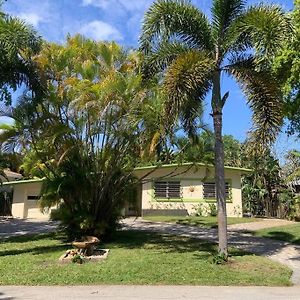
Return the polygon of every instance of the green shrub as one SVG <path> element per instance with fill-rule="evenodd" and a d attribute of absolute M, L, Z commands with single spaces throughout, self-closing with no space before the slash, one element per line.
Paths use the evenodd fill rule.
<path fill-rule="evenodd" d="M 209 215 L 212 216 L 217 216 L 217 208 L 215 204 L 214 203 L 210 203 L 209 206 Z"/>

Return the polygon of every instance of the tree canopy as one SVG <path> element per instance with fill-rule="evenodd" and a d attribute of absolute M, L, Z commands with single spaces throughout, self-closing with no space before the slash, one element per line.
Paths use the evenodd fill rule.
<path fill-rule="evenodd" d="M 141 77 L 138 72 L 139 57 L 135 52 L 126 50 L 114 42 L 97 42 L 78 35 L 68 38 L 65 45 L 45 43 L 42 50 L 34 59 L 39 71 L 47 83 L 47 92 L 38 97 L 25 92 L 16 109 L 8 109 L 11 117 L 23 117 L 17 138 L 29 136 L 30 144 L 23 166 L 27 175 L 38 175 L 46 178 L 40 205 L 46 209 L 55 204 L 59 207 L 56 215 L 68 229 L 70 235 L 80 236 L 84 233 L 88 234 L 104 235 L 113 230 L 127 195 L 133 190 L 134 182 L 132 175 L 132 170 L 139 156 L 138 137 L 141 107 L 147 95 L 141 84 Z M 9 138 L 6 142 L 7 146 L 15 140 Z M 9 135 L 9 128 L 3 133 Z"/>
<path fill-rule="evenodd" d="M 1 12 L 0 15 L 0 71 L 0 100 L 5 100 L 7 104 L 11 102 L 11 91 L 14 91 L 24 83 L 28 87 L 35 92 L 39 92 L 42 88 L 33 63 L 32 57 L 39 52 L 42 42 L 41 38 L 37 33 L 35 29 L 22 20 L 18 18 L 10 16 Z"/>
<path fill-rule="evenodd" d="M 294 27 L 294 33 L 289 41 L 287 41 L 285 46 L 283 50 L 276 56 L 273 66 L 276 75 L 280 80 L 282 84 L 282 89 L 285 95 L 285 110 L 286 116 L 290 123 L 288 129 L 288 133 L 291 134 L 295 133 L 299 135 L 300 133 L 300 63 L 300 0 L 295 0 L 294 5 L 294 10 L 291 14 L 292 19 Z"/>

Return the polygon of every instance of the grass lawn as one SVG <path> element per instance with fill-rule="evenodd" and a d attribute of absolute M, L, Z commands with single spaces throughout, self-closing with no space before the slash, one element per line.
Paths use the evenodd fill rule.
<path fill-rule="evenodd" d="M 225 265 L 218 265 L 212 264 L 212 258 L 216 251 L 216 245 L 208 242 L 187 238 L 174 236 L 132 231 L 128 232 L 117 232 L 115 241 L 102 245 L 111 251 L 108 257 L 105 261 L 94 263 L 86 263 L 82 265 L 74 264 L 60 265 L 58 259 L 63 252 L 71 246 L 63 241 L 64 236 L 57 234 L 48 234 L 13 238 L 0 242 L 0 285 L 64 285 L 87 284 L 181 284 L 204 285 L 290 285 L 291 270 L 284 266 L 262 257 L 247 254 L 243 252 L 231 249 L 231 258 L 229 263 Z"/>
<path fill-rule="evenodd" d="M 145 216 L 147 217 L 143 217 L 143 219 L 151 221 L 162 222 L 167 222 L 180 224 L 185 225 L 189 225 L 202 227 L 211 228 L 216 228 L 217 226 L 217 217 L 213 217 L 191 216 L 184 217 L 172 216 Z M 228 217 L 227 219 L 228 225 L 235 224 L 244 223 L 255 222 L 260 221 L 260 219 L 252 218 L 244 218 Z"/>
<path fill-rule="evenodd" d="M 296 224 L 286 226 L 276 227 L 265 229 L 259 230 L 254 232 L 254 235 L 259 236 L 270 238 L 278 240 L 281 240 L 300 245 L 300 223 Z"/>

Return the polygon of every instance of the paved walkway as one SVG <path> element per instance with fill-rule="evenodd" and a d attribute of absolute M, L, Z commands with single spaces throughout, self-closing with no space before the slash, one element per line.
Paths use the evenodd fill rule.
<path fill-rule="evenodd" d="M 182 300 L 186 299 L 193 300 L 258 300 L 300 300 L 300 287 L 237 287 L 183 286 L 151 286 L 119 285 L 107 286 L 62 286 L 51 287 L 47 286 L 25 287 L 0 287 L 0 300 L 24 299 L 25 300 L 53 300 L 58 299 L 71 300 L 92 299 L 115 300 Z"/>
<path fill-rule="evenodd" d="M 297 222 L 280 219 L 265 219 L 263 218 L 256 222 L 244 223 L 228 225 L 228 230 L 239 231 L 254 231 L 262 229 L 270 228 L 275 227 L 279 227 L 288 225 L 297 224 Z"/>
<path fill-rule="evenodd" d="M 300 246 L 290 244 L 286 242 L 274 240 L 266 238 L 252 236 L 251 234 L 243 231 L 250 229 L 244 224 L 239 228 L 234 228 L 230 227 L 228 231 L 228 239 L 230 245 L 256 254 L 265 256 L 271 259 L 286 265 L 290 267 L 293 271 L 292 280 L 293 284 L 300 285 Z M 215 229 L 202 228 L 194 226 L 189 226 L 171 223 L 153 222 L 143 220 L 139 218 L 135 219 L 131 218 L 129 219 L 125 219 L 123 223 L 124 227 L 122 228 L 125 230 L 131 229 L 145 231 L 149 231 L 180 235 L 194 238 L 208 240 L 213 242 L 217 242 L 217 230 Z M 273 220 L 273 227 L 278 225 L 278 220 Z M 252 229 L 254 223 L 247 223 Z M 271 226 L 268 222 L 267 226 Z M 260 226 L 263 228 L 261 223 Z"/>

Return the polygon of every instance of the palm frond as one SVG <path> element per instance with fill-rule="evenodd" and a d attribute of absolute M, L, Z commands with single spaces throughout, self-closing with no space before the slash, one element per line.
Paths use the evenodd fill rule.
<path fill-rule="evenodd" d="M 167 67 L 177 56 L 182 54 L 191 50 L 188 46 L 178 42 L 164 42 L 156 49 L 155 49 L 145 57 L 143 64 L 143 72 L 145 79 L 152 75 L 162 71 L 166 69 Z"/>
<path fill-rule="evenodd" d="M 0 36 L 1 50 L 5 52 L 7 60 L 13 61 L 17 55 L 21 55 L 27 53 L 36 54 L 40 49 L 41 43 L 41 39 L 33 27 L 27 24 L 23 21 L 15 17 L 7 17 L 0 19 Z"/>
<path fill-rule="evenodd" d="M 141 50 L 147 54 L 152 51 L 152 49 L 157 47 L 160 43 L 172 39 L 178 40 L 189 45 L 197 45 L 199 49 L 213 50 L 210 28 L 209 22 L 205 15 L 190 3 L 190 1 L 180 0 L 158 0 L 152 5 L 146 13 L 145 16 L 142 29 L 142 35 L 140 39 Z"/>
<path fill-rule="evenodd" d="M 234 21 L 229 31 L 230 31 L 231 38 L 230 43 L 233 49 L 237 49 L 251 47 L 255 52 L 258 61 L 270 61 L 274 56 L 284 45 L 293 31 L 290 19 L 279 6 L 271 5 L 262 5 L 251 6 Z"/>
<path fill-rule="evenodd" d="M 1 71 L 0 78 L 0 87 L 5 89 L 1 96 L 8 104 L 11 100 L 8 90 L 9 88 L 14 90 L 23 83 L 24 83 L 32 89 L 37 90 L 40 88 L 35 69 L 31 61 L 33 55 L 37 54 L 40 49 L 42 40 L 34 29 L 23 21 L 17 18 L 5 16 L 6 17 L 0 18 L 0 58 L 1 56 L 0 67 Z"/>
<path fill-rule="evenodd" d="M 164 86 L 167 95 L 167 99 L 165 105 L 166 114 L 171 122 L 182 112 L 181 119 L 183 121 L 184 129 L 192 133 L 193 131 L 193 126 L 195 118 L 199 117 L 199 113 L 201 110 L 201 103 L 204 99 L 211 85 L 211 72 L 214 67 L 214 63 L 205 52 L 191 51 L 189 52 L 177 57 L 173 62 L 168 69 L 165 77 Z"/>
<path fill-rule="evenodd" d="M 231 59 L 231 65 L 227 67 L 227 72 L 233 76 L 234 76 L 238 83 L 239 83 L 247 98 L 248 103 L 253 112 L 253 126 L 251 132 L 250 140 L 256 145 L 266 146 L 275 141 L 277 134 L 280 130 L 283 120 L 283 115 L 282 111 L 283 107 L 283 99 L 279 84 L 273 77 L 267 69 L 264 70 L 256 68 L 255 59 L 251 56 L 238 56 Z"/>
<path fill-rule="evenodd" d="M 245 0 L 214 0 L 213 5 L 211 10 L 212 14 L 212 25 L 213 23 L 212 30 L 214 39 L 216 44 L 220 44 L 218 40 L 225 38 L 226 32 L 234 20 L 243 12 L 245 4 Z"/>

